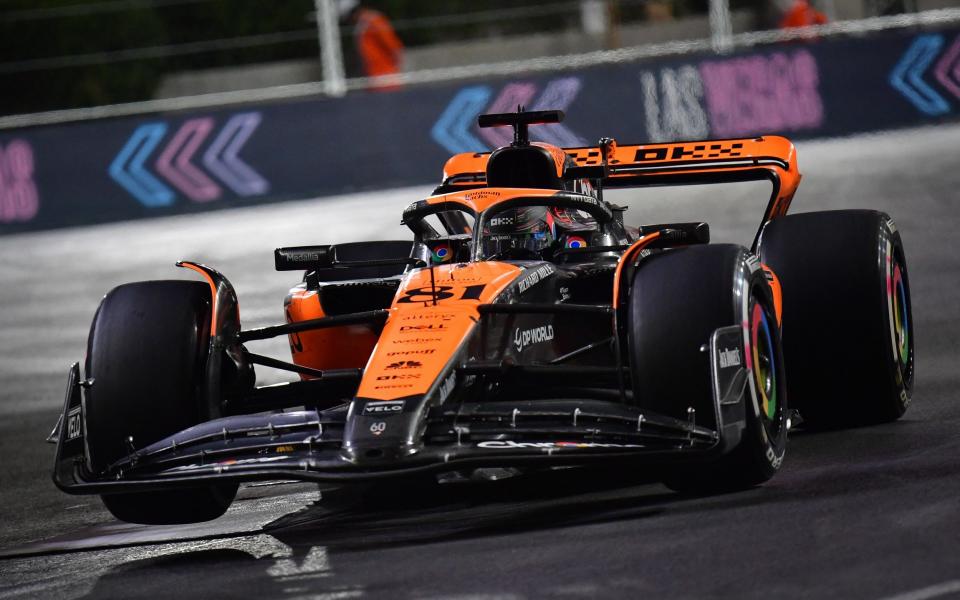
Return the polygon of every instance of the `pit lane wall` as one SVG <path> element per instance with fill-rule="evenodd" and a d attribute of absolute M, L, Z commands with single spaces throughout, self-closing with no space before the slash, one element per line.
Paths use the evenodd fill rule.
<path fill-rule="evenodd" d="M 0 233 L 142 218 L 373 189 L 438 182 L 443 164 L 450 153 L 488 149 L 510 142 L 510 130 L 476 128 L 478 113 L 513 111 L 519 103 L 531 110 L 559 107 L 567 112 L 566 123 L 531 129 L 533 138 L 560 145 L 590 145 L 602 136 L 615 136 L 621 143 L 735 137 L 766 133 L 798 138 L 825 137 L 947 121 L 960 116 L 960 27 L 932 30 L 898 30 L 845 39 L 835 38 L 777 45 L 725 55 L 689 55 L 529 76 L 413 87 L 401 91 L 354 93 L 342 99 L 315 99 L 190 112 L 139 116 L 0 132 Z"/>

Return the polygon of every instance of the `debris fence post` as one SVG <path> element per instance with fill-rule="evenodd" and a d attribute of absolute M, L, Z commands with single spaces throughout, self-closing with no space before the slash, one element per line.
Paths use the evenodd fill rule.
<path fill-rule="evenodd" d="M 315 4 L 323 82 L 325 93 L 330 96 L 340 97 L 346 94 L 346 88 L 343 60 L 342 55 L 338 15 L 334 0 L 314 0 Z"/>

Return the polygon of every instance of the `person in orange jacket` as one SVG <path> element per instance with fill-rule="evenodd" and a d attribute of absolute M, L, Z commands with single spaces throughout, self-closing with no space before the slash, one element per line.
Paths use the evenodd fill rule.
<path fill-rule="evenodd" d="M 337 5 L 341 21 L 347 23 L 353 24 L 355 48 L 362 62 L 365 75 L 371 77 L 400 73 L 404 47 L 386 16 L 378 11 L 361 6 L 358 0 L 338 0 Z M 397 84 L 377 85 L 375 89 L 382 90 L 397 89 Z"/>
<path fill-rule="evenodd" d="M 823 24 L 828 22 L 827 16 L 813 7 L 808 0 L 796 0 L 791 3 L 789 8 L 784 14 L 779 24 L 780 28 L 784 29 Z"/>

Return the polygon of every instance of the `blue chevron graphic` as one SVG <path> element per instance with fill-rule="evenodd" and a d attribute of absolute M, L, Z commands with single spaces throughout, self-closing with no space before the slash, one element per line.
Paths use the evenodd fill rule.
<path fill-rule="evenodd" d="M 176 194 L 145 169 L 144 163 L 163 138 L 167 130 L 166 123 L 157 122 L 144 124 L 137 128 L 110 165 L 108 171 L 110 176 L 146 207 L 171 206 Z"/>
<path fill-rule="evenodd" d="M 917 37 L 894 68 L 889 77 L 889 83 L 904 96 L 920 111 L 930 116 L 936 116 L 944 114 L 950 111 L 950 107 L 946 100 L 922 79 L 923 74 L 939 53 L 944 43 L 943 35 L 930 34 Z"/>
<path fill-rule="evenodd" d="M 431 129 L 431 135 L 434 140 L 452 153 L 487 151 L 486 145 L 469 132 L 476 118 L 486 105 L 492 93 L 491 89 L 487 86 L 473 86 L 462 89 L 453 99 Z"/>

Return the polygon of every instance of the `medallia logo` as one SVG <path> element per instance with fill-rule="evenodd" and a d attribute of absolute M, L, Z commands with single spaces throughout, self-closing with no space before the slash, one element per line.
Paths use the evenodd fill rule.
<path fill-rule="evenodd" d="M 517 352 L 521 352 L 526 348 L 533 345 L 552 340 L 554 337 L 554 330 L 551 324 L 524 330 L 519 328 L 515 329 L 514 342 Z"/>

